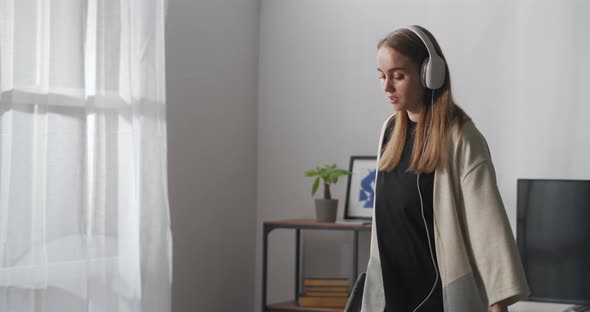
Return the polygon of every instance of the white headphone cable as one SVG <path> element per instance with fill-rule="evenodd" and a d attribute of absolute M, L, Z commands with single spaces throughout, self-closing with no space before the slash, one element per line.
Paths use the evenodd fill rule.
<path fill-rule="evenodd" d="M 412 311 L 415 312 L 429 299 L 437 285 L 439 277 L 439 274 L 435 259 L 432 251 L 432 247 L 428 228 L 424 214 L 424 207 L 419 183 L 420 173 L 418 173 L 417 178 L 417 188 L 419 193 L 421 208 L 422 216 L 427 235 L 428 244 L 432 262 L 435 270 L 436 276 L 435 281 L 429 293 L 425 299 Z M 426 139 L 423 147 L 422 156 L 423 156 L 428 139 L 429 139 L 430 128 L 429 126 Z M 433 88 L 432 93 L 432 97 L 430 110 L 432 111 L 433 107 L 434 99 L 434 94 L 435 90 Z"/>

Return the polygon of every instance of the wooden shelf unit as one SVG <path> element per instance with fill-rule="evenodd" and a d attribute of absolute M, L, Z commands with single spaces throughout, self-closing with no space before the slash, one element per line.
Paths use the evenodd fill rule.
<path fill-rule="evenodd" d="M 300 253 L 301 245 L 300 236 L 302 230 L 328 230 L 353 231 L 353 253 L 352 282 L 356 281 L 358 274 L 358 233 L 362 231 L 371 231 L 371 224 L 355 223 L 338 223 L 318 222 L 312 219 L 290 219 L 288 220 L 283 220 L 267 221 L 263 222 L 263 245 L 262 286 L 262 312 L 287 312 L 291 311 L 338 312 L 342 312 L 343 309 L 333 308 L 311 307 L 304 307 L 297 304 L 299 295 L 300 281 Z M 267 267 L 268 245 L 268 235 L 275 229 L 295 229 L 295 287 L 294 300 L 292 301 L 269 304 L 266 303 L 267 287 Z"/>

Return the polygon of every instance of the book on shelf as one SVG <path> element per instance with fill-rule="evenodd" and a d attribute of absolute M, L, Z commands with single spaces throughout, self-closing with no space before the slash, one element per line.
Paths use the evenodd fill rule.
<path fill-rule="evenodd" d="M 344 286 L 304 286 L 304 290 L 306 291 L 319 292 L 338 292 L 336 293 L 344 292 L 348 293 L 349 289 L 348 287 Z"/>
<path fill-rule="evenodd" d="M 305 278 L 303 282 L 304 287 L 305 286 L 344 286 L 349 287 L 350 285 L 350 279 L 338 278 Z"/>
<path fill-rule="evenodd" d="M 314 291 L 305 291 L 303 294 L 303 295 L 311 297 L 348 297 L 349 295 L 347 291 L 345 292 L 334 292 Z"/>
<path fill-rule="evenodd" d="M 325 307 L 344 308 L 348 301 L 348 297 L 320 297 L 301 295 L 299 298 L 298 303 L 300 306 L 311 307 Z"/>

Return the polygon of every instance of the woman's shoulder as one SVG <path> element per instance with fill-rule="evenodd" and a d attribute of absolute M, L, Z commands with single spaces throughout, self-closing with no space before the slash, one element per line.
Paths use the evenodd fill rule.
<path fill-rule="evenodd" d="M 396 114 L 395 113 L 391 115 L 383 122 L 381 133 L 383 138 L 388 138 L 391 134 L 395 125 L 395 118 Z"/>
<path fill-rule="evenodd" d="M 386 118 L 386 119 L 383 124 L 383 129 L 392 128 L 395 124 L 395 119 L 396 113 L 395 113 Z"/>
<path fill-rule="evenodd" d="M 475 124 L 472 119 L 467 119 L 461 124 L 457 122 L 453 125 L 450 140 L 451 147 L 454 152 L 455 158 L 461 161 L 466 168 L 471 168 L 486 161 L 491 161 L 491 156 L 487 142 L 484 136 Z"/>
<path fill-rule="evenodd" d="M 450 138 L 453 143 L 458 144 L 469 144 L 480 143 L 485 142 L 485 138 L 472 119 L 469 118 L 460 123 L 460 121 L 454 122 L 451 128 L 451 133 Z"/>

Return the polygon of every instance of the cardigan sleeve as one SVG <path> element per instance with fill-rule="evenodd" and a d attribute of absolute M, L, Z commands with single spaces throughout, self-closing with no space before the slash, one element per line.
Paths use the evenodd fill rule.
<path fill-rule="evenodd" d="M 527 297 L 530 293 L 520 258 L 506 212 L 497 186 L 495 172 L 492 162 L 489 158 L 480 162 L 473 167 L 462 178 L 461 185 L 464 202 L 465 232 L 470 254 L 475 265 L 475 269 L 481 278 L 490 305 L 505 300 L 508 305 L 512 304 Z"/>

